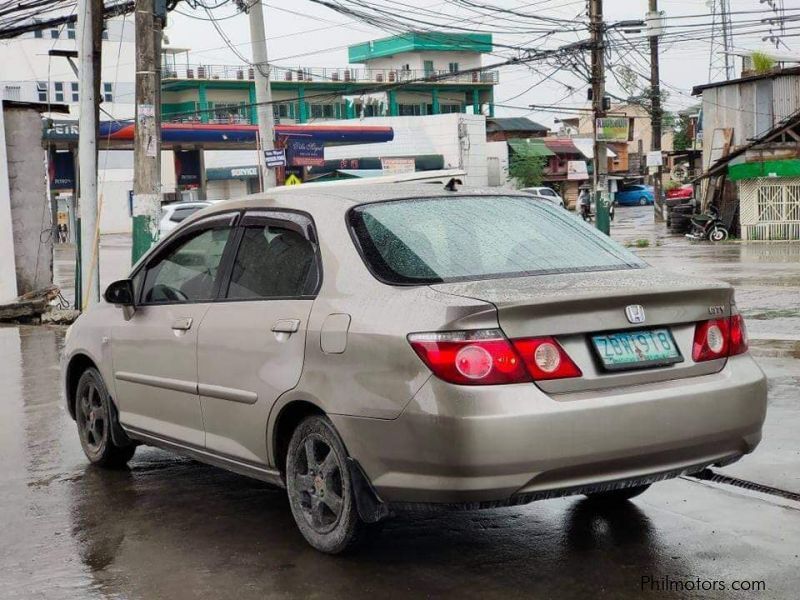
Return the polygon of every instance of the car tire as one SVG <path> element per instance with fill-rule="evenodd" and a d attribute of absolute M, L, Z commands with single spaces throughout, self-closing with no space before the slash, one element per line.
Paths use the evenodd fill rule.
<path fill-rule="evenodd" d="M 624 502 L 642 494 L 650 487 L 650 483 L 644 485 L 634 486 L 616 490 L 586 494 L 586 497 L 593 502 L 605 504 L 614 504 Z"/>
<path fill-rule="evenodd" d="M 359 516 L 351 482 L 350 467 L 344 445 L 330 420 L 326 416 L 314 415 L 303 420 L 293 432 L 288 449 L 286 463 L 286 484 L 291 510 L 299 530 L 308 543 L 317 550 L 330 554 L 338 554 L 354 548 L 364 537 L 366 526 Z"/>
<path fill-rule="evenodd" d="M 135 443 L 128 443 L 122 446 L 116 445 L 111 432 L 116 423 L 116 413 L 101 374 L 95 367 L 89 367 L 81 376 L 76 387 L 75 396 L 75 416 L 81 445 L 85 455 L 92 464 L 106 468 L 120 468 L 126 465 L 134 455 L 136 448 Z"/>
<path fill-rule="evenodd" d="M 647 205 L 648 201 L 647 197 L 642 196 L 639 200 L 639 204 L 640 206 L 644 206 Z"/>

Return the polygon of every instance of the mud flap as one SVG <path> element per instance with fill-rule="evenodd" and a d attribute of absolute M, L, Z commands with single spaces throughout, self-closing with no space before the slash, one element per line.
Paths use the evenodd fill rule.
<path fill-rule="evenodd" d="M 386 518 L 389 514 L 388 506 L 380 499 L 359 463 L 351 457 L 347 458 L 351 479 L 351 483 L 359 515 L 364 522 L 369 523 L 376 523 Z"/>
<path fill-rule="evenodd" d="M 118 447 L 125 447 L 135 443 L 125 432 L 119 423 L 118 413 L 114 402 L 112 398 L 108 396 L 109 411 L 111 414 L 112 425 L 110 431 L 111 439 L 114 445 Z"/>

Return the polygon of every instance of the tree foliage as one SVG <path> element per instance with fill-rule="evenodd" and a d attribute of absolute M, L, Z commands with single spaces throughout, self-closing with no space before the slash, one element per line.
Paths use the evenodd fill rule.
<path fill-rule="evenodd" d="M 673 146 L 674 150 L 682 151 L 692 147 L 692 140 L 689 135 L 690 125 L 690 117 L 687 115 L 680 115 L 674 127 Z"/>
<path fill-rule="evenodd" d="M 511 158 L 509 168 L 509 175 L 516 181 L 518 188 L 535 187 L 541 185 L 545 164 L 545 160 L 543 157 L 527 155 L 521 155 L 514 153 Z"/>

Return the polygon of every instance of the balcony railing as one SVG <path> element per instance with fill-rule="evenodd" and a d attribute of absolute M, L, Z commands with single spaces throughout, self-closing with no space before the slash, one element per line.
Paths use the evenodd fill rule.
<path fill-rule="evenodd" d="M 499 71 L 472 72 L 459 74 L 452 74 L 447 71 L 437 71 L 347 68 L 308 68 L 302 67 L 292 68 L 272 66 L 270 70 L 271 81 L 321 83 L 372 83 L 383 84 L 400 83 L 428 79 L 432 82 L 446 84 L 497 84 L 499 80 Z M 165 80 L 174 79 L 218 80 L 235 81 L 253 80 L 255 76 L 255 68 L 250 66 L 196 64 L 194 65 L 162 65 L 162 75 Z"/>

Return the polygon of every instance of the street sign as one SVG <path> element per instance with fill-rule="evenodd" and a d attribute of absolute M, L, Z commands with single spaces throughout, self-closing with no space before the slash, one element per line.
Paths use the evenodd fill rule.
<path fill-rule="evenodd" d="M 286 154 L 285 149 L 264 150 L 265 163 L 268 168 L 273 168 L 286 166 Z"/>
<path fill-rule="evenodd" d="M 596 140 L 610 142 L 625 142 L 629 141 L 629 134 L 630 122 L 627 117 L 609 117 L 605 118 L 598 118 L 596 121 Z"/>
<path fill-rule="evenodd" d="M 302 180 L 294 173 L 289 173 L 285 179 L 284 185 L 289 186 L 299 185 L 302 184 Z"/>
<path fill-rule="evenodd" d="M 646 166 L 651 167 L 658 167 L 663 165 L 663 161 L 662 152 L 659 150 L 655 151 L 651 151 L 647 152 L 646 159 Z"/>
<path fill-rule="evenodd" d="M 383 174 L 389 175 L 416 172 L 415 159 L 412 157 L 408 158 L 404 157 L 387 157 L 385 158 L 381 158 L 381 166 Z"/>

